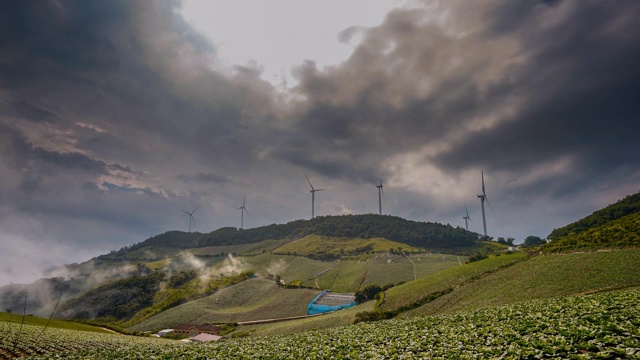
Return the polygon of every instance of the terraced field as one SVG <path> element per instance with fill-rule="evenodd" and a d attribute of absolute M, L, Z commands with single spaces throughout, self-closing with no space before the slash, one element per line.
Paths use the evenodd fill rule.
<path fill-rule="evenodd" d="M 211 295 L 167 310 L 141 322 L 130 328 L 130 330 L 141 331 L 157 330 L 181 323 L 226 323 L 307 315 L 307 304 L 318 294 L 319 290 L 305 289 L 285 289 L 276 286 L 274 281 L 263 279 L 250 279 L 234 286 L 223 289 Z"/>
<path fill-rule="evenodd" d="M 212 344 L 185 344 L 157 339 L 141 338 L 53 329 L 40 338 L 36 337 L 39 328 L 27 325 L 17 352 L 11 341 L 2 338 L 0 346 L 3 356 L 41 354 L 31 359 L 170 359 L 218 359 L 241 358 L 286 359 L 319 358 L 368 359 L 432 358 L 436 359 L 513 358 L 613 359 L 617 358 L 640 359 L 640 289 L 632 289 L 598 294 L 527 301 L 455 314 L 392 320 L 317 331 L 303 332 L 286 336 L 229 339 Z M 0 334 L 15 333 L 17 324 L 1 323 Z"/>

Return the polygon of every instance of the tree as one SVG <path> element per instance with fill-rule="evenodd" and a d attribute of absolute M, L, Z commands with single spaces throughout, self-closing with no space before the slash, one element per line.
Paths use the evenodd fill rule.
<path fill-rule="evenodd" d="M 545 244 L 546 240 L 539 238 L 541 237 L 533 236 L 528 236 L 522 245 L 522 247 L 533 247 Z"/>
<path fill-rule="evenodd" d="M 373 284 L 368 286 L 361 290 L 358 290 L 355 294 L 355 299 L 357 303 L 362 303 L 368 300 L 369 300 L 373 299 L 376 295 L 382 291 L 382 289 L 379 285 L 375 284 Z"/>

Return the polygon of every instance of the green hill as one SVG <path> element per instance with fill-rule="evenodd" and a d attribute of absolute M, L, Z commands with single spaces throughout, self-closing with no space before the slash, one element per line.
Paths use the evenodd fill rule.
<path fill-rule="evenodd" d="M 585 229 L 577 233 L 573 232 L 558 239 L 545 244 L 541 249 L 545 252 L 555 252 L 578 251 L 590 250 L 606 248 L 622 248 L 627 247 L 640 246 L 640 212 L 636 212 L 628 215 L 595 225 L 591 228 Z"/>
<path fill-rule="evenodd" d="M 310 235 L 314 235 L 338 238 L 363 239 L 382 238 L 414 247 L 431 249 L 474 248 L 477 242 L 477 234 L 462 229 L 436 223 L 417 222 L 391 216 L 371 215 L 346 215 L 344 216 L 323 216 L 308 220 L 298 220 L 283 224 L 274 224 L 250 229 L 222 228 L 206 234 L 172 231 L 152 237 L 144 241 L 98 257 L 98 261 L 131 260 L 145 260 L 150 261 L 159 260 L 167 256 L 175 255 L 179 250 L 218 246 L 225 246 L 258 243 L 267 240 L 295 240 Z"/>
<path fill-rule="evenodd" d="M 553 241 L 555 241 L 568 236 L 575 235 L 603 225 L 611 221 L 625 217 L 632 214 L 640 212 L 640 192 L 633 195 L 630 195 L 619 201 L 602 209 L 596 211 L 590 215 L 573 223 L 563 227 L 553 230 L 547 238 Z"/>

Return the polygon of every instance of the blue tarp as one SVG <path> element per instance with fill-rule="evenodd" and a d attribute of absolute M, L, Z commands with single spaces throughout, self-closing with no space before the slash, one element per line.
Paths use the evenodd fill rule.
<path fill-rule="evenodd" d="M 349 308 L 354 306 L 358 303 L 354 302 L 348 304 L 338 305 L 333 306 L 316 304 L 316 301 L 323 296 L 324 296 L 327 291 L 323 291 L 311 301 L 308 306 L 308 315 L 310 315 L 322 313 L 335 311 L 337 310 Z"/>

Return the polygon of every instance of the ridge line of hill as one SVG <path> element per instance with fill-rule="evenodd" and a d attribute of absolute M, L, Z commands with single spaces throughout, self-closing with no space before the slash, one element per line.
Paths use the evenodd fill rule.
<path fill-rule="evenodd" d="M 256 243 L 267 240 L 286 239 L 295 240 L 311 234 L 334 237 L 353 238 L 383 238 L 413 246 L 437 249 L 447 249 L 455 247 L 467 247 L 472 246 L 478 241 L 478 234 L 471 232 L 459 227 L 437 223 L 413 221 L 394 216 L 386 215 L 365 214 L 361 215 L 321 216 L 308 220 L 297 220 L 284 224 L 274 224 L 248 229 L 239 229 L 231 227 L 224 227 L 208 233 L 189 233 L 178 231 L 169 231 L 155 236 L 143 241 L 97 257 L 100 260 L 114 260 L 123 258 L 128 252 L 147 247 L 163 247 L 177 249 L 183 249 Z"/>

